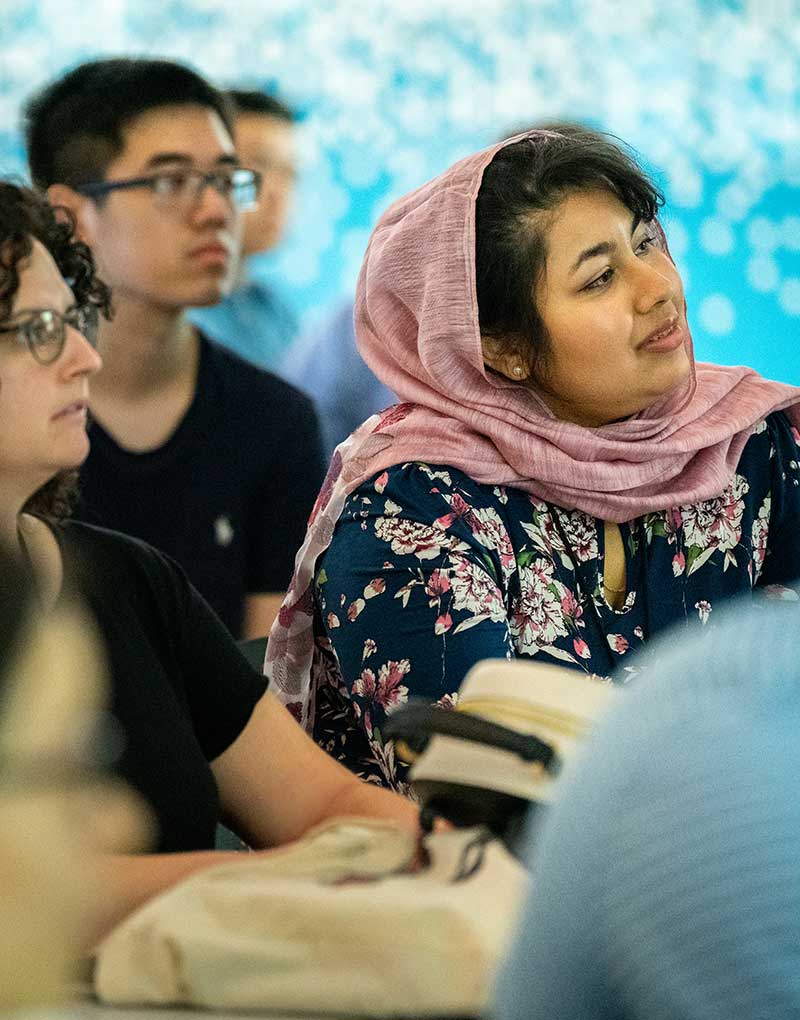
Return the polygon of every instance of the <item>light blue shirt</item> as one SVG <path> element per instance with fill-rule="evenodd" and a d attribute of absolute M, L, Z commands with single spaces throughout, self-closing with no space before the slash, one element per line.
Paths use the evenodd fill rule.
<path fill-rule="evenodd" d="M 726 623 L 712 637 L 666 638 L 661 668 L 622 691 L 617 707 L 569 771 L 551 814 L 531 836 L 527 857 L 534 871 L 532 893 L 523 911 L 518 937 L 497 986 L 495 1020 L 795 1020 L 800 1016 L 800 659 L 797 652 L 800 615 L 797 601 L 757 609 L 729 606 Z"/>
<path fill-rule="evenodd" d="M 217 305 L 191 309 L 188 318 L 209 337 L 258 366 L 280 374 L 279 367 L 287 351 L 297 334 L 297 320 L 290 306 L 263 274 L 257 274 L 251 265 L 244 283 Z"/>
<path fill-rule="evenodd" d="M 335 315 L 316 331 L 299 340 L 287 353 L 281 366 L 280 374 L 314 399 L 321 420 L 327 455 L 369 416 L 396 402 L 398 398 L 378 380 L 360 356 L 356 346 L 352 302 L 348 302 Z"/>

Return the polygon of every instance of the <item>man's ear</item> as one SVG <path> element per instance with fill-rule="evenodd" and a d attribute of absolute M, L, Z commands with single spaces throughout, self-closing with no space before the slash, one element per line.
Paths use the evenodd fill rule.
<path fill-rule="evenodd" d="M 94 238 L 95 207 L 92 201 L 69 186 L 64 184 L 54 184 L 47 188 L 47 196 L 50 203 L 56 210 L 60 208 L 69 210 L 75 220 L 75 236 L 80 240 L 91 246 Z"/>

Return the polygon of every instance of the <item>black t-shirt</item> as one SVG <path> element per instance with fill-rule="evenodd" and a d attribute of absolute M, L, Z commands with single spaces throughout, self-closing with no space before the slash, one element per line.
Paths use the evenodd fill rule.
<path fill-rule="evenodd" d="M 75 517 L 141 538 L 174 558 L 234 635 L 240 636 L 244 596 L 249 593 L 284 592 L 290 580 L 296 551 L 302 543 L 309 514 L 324 477 L 324 464 L 317 417 L 310 399 L 284 381 L 202 337 L 196 391 L 189 410 L 165 445 L 142 454 L 123 449 L 96 421 L 90 425 L 91 452 L 81 471 L 81 500 Z"/>
<path fill-rule="evenodd" d="M 242 731 L 266 688 L 266 681 L 248 665 L 231 636 L 177 565 L 149 545 L 127 536 L 76 522 L 68 522 L 53 528 L 63 556 L 65 589 L 79 592 L 93 613 L 105 642 L 111 677 L 110 707 L 121 728 L 125 744 L 116 772 L 144 797 L 154 811 L 159 828 L 158 852 L 212 848 L 219 811 L 218 790 L 208 763 L 224 751 Z"/>

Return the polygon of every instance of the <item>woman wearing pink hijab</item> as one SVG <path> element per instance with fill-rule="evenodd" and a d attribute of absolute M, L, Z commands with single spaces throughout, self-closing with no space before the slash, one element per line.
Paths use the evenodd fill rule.
<path fill-rule="evenodd" d="M 747 593 L 797 600 L 792 584 L 800 575 L 800 389 L 764 380 L 751 370 L 694 363 L 682 284 L 656 217 L 663 198 L 629 154 L 608 137 L 575 129 L 530 132 L 476 153 L 393 205 L 379 221 L 366 253 L 356 296 L 356 328 L 360 351 L 370 367 L 404 402 L 369 420 L 337 449 L 297 561 L 292 586 L 270 637 L 266 665 L 277 694 L 329 750 L 357 772 L 400 787 L 406 772 L 381 734 L 382 719 L 411 696 L 451 705 L 468 667 L 484 657 L 536 658 L 623 682 L 647 668 L 646 643 L 669 625 L 680 642 L 691 627 L 714 628 L 714 609 L 725 599 Z"/>

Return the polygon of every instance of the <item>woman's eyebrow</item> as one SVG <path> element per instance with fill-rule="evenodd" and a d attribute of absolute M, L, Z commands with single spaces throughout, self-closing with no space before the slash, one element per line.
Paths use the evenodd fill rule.
<path fill-rule="evenodd" d="M 616 242 L 610 241 L 603 241 L 581 252 L 570 270 L 570 275 L 574 274 L 584 262 L 599 255 L 607 255 L 613 253 L 617 248 Z M 632 219 L 631 232 L 632 237 L 641 221 L 641 217 L 634 215 Z"/>

